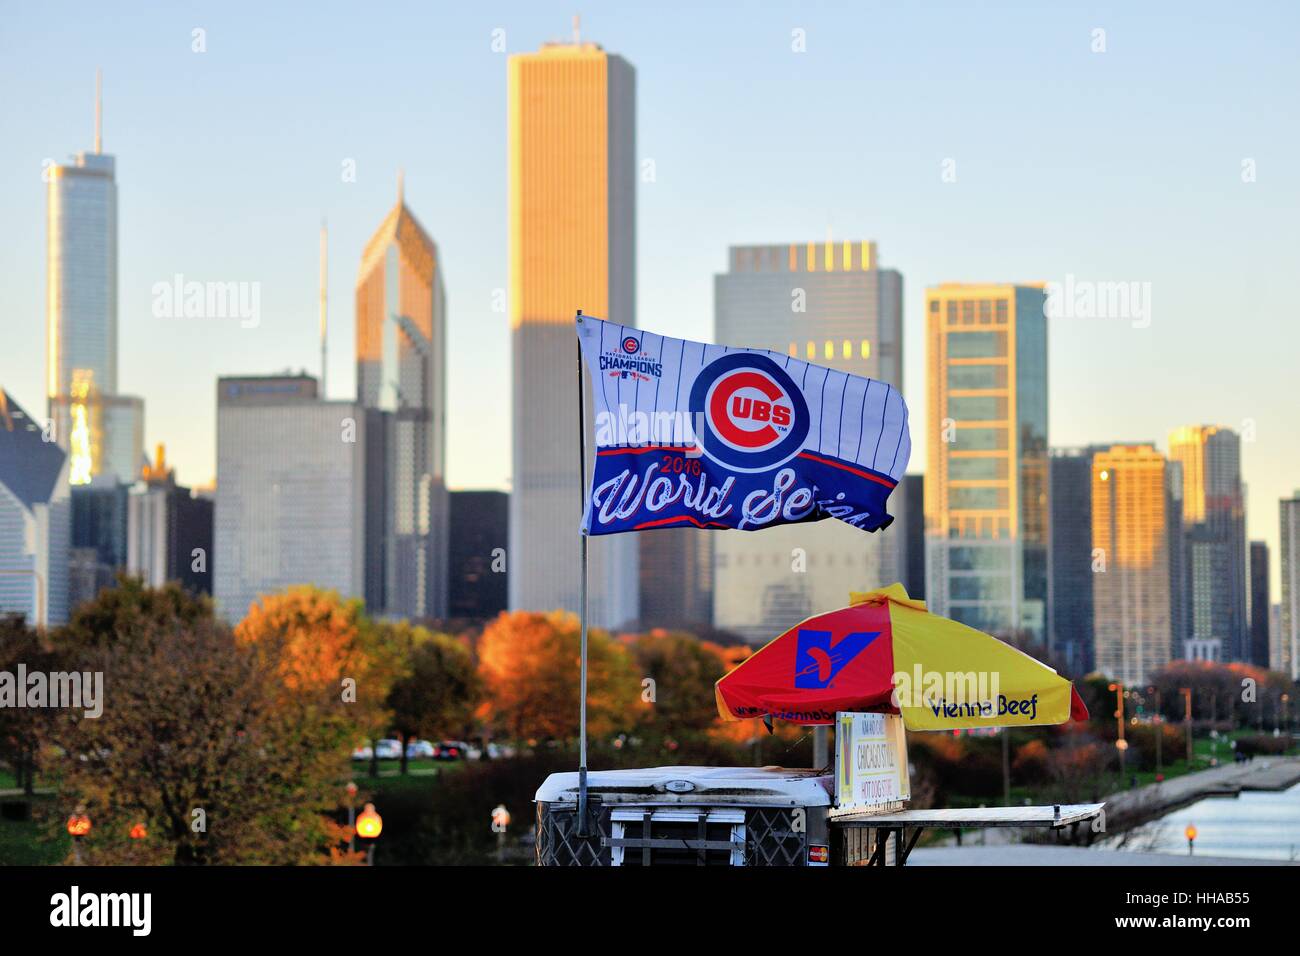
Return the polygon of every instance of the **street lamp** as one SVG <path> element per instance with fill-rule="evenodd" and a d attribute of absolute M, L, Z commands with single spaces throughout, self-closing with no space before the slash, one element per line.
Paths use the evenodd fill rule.
<path fill-rule="evenodd" d="M 1152 686 L 1147 689 L 1154 695 L 1155 702 L 1153 716 L 1153 722 L 1155 733 L 1156 767 L 1156 778 L 1158 783 L 1163 779 L 1162 766 L 1162 753 L 1163 719 L 1159 687 Z"/>
<path fill-rule="evenodd" d="M 505 850 L 505 837 L 511 818 L 507 809 L 502 803 L 491 811 L 492 829 L 497 835 L 497 852 L 498 862 L 504 862 Z"/>
<path fill-rule="evenodd" d="M 79 865 L 82 861 L 80 845 L 80 840 L 91 831 L 91 819 L 86 815 L 84 806 L 78 806 L 74 812 L 68 819 L 66 825 L 67 831 L 72 838 L 74 853 L 74 862 Z"/>
<path fill-rule="evenodd" d="M 1185 729 L 1188 772 L 1192 772 L 1193 766 L 1192 710 L 1192 692 L 1190 688 L 1180 688 L 1179 693 L 1183 696 L 1185 704 Z"/>
<path fill-rule="evenodd" d="M 375 809 L 374 803 L 367 803 L 362 812 L 356 819 L 356 835 L 370 842 L 367 852 L 367 865 L 373 865 L 375 843 L 373 841 L 382 833 L 382 819 Z"/>
<path fill-rule="evenodd" d="M 1124 689 L 1122 683 L 1110 683 L 1107 688 L 1116 693 L 1117 708 L 1114 714 L 1117 720 L 1117 736 L 1116 747 L 1119 753 L 1119 768 L 1121 784 L 1125 768 L 1125 755 L 1128 745 L 1125 738 L 1124 717 Z"/>
<path fill-rule="evenodd" d="M 355 808 L 354 801 L 358 791 L 358 788 L 354 781 L 349 781 L 345 788 L 347 796 L 349 839 L 349 852 L 355 851 Z"/>
<path fill-rule="evenodd" d="M 1197 828 L 1192 824 L 1188 824 L 1185 829 L 1184 834 L 1188 842 L 1189 856 L 1194 854 L 1194 841 L 1198 833 Z"/>

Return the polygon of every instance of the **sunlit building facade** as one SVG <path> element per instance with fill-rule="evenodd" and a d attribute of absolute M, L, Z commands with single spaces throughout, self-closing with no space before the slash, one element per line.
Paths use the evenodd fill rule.
<path fill-rule="evenodd" d="M 1181 640 L 1221 641 L 1224 660 L 1248 660 L 1250 656 L 1247 611 L 1247 563 L 1244 498 L 1240 464 L 1240 437 L 1229 428 L 1209 425 L 1196 425 L 1177 428 L 1169 434 L 1169 459 L 1181 464 L 1184 482 L 1183 516 L 1187 570 L 1185 624 Z"/>
<path fill-rule="evenodd" d="M 995 635 L 1019 634 L 1041 642 L 1047 634 L 1049 490 L 1048 480 L 1047 337 L 1043 288 L 1039 285 L 946 283 L 926 290 L 927 391 L 930 413 L 925 491 L 927 602 L 932 611 Z"/>
<path fill-rule="evenodd" d="M 370 508 L 382 514 L 383 537 L 374 546 L 368 572 L 383 591 L 382 612 L 409 618 L 443 618 L 447 615 L 449 504 L 446 482 L 446 311 L 442 261 L 436 245 L 406 205 L 400 188 L 397 202 L 365 247 L 356 285 L 356 342 L 358 403 L 381 414 L 385 486 L 371 486 Z"/>
<path fill-rule="evenodd" d="M 139 475 L 144 445 L 143 402 L 138 398 L 118 395 L 118 227 L 115 158 L 102 152 L 100 130 L 97 122 L 95 151 L 78 153 L 72 163 L 51 165 L 47 171 L 47 270 L 46 293 L 47 338 L 46 387 L 49 414 L 57 442 L 70 453 L 69 483 L 83 486 L 99 475 L 113 475 L 119 482 L 130 483 Z"/>
<path fill-rule="evenodd" d="M 635 73 L 630 63 L 592 43 L 546 44 L 537 52 L 510 56 L 508 70 L 510 298 L 512 367 L 513 456 L 509 527 L 509 601 L 511 609 L 578 611 L 580 602 L 579 531 L 582 499 L 578 432 L 576 310 L 631 327 L 635 322 Z M 609 535 L 590 539 L 590 620 L 596 626 L 617 627 L 638 621 L 638 535 Z"/>
<path fill-rule="evenodd" d="M 1092 456 L 1092 545 L 1103 564 L 1092 574 L 1094 617 L 1093 622 L 1095 666 L 1104 674 L 1127 685 L 1144 684 L 1152 674 L 1167 665 L 1174 655 L 1170 558 L 1170 524 L 1177 497 L 1178 474 L 1152 445 L 1117 445 Z"/>
<path fill-rule="evenodd" d="M 715 276 L 715 341 L 721 345 L 764 348 L 902 388 L 902 277 L 898 271 L 879 267 L 876 243 L 868 241 L 831 241 L 730 247 L 728 271 Z M 890 495 L 889 510 L 896 522 L 872 535 L 835 520 L 789 525 L 753 532 L 680 529 L 685 535 L 707 535 L 714 544 L 714 626 L 756 642 L 768 640 L 815 612 L 847 603 L 849 593 L 903 581 L 906 574 L 907 509 L 905 482 Z"/>

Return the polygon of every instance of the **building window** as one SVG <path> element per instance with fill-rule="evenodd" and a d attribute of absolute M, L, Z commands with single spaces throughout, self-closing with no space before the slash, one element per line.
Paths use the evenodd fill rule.
<path fill-rule="evenodd" d="M 949 332 L 947 338 L 947 352 L 949 358 L 989 358 L 1005 356 L 1005 333 L 995 332 Z"/>
<path fill-rule="evenodd" d="M 948 400 L 948 415 L 959 421 L 997 421 L 1006 417 L 1006 398 L 994 396 L 950 396 Z"/>
<path fill-rule="evenodd" d="M 956 446 L 961 450 L 1007 450 L 1007 430 L 1003 428 L 959 428 L 956 433 Z"/>
<path fill-rule="evenodd" d="M 824 344 L 824 355 L 825 359 L 830 360 L 834 358 L 834 343 L 830 340 L 826 340 Z"/>
<path fill-rule="evenodd" d="M 816 347 L 814 342 L 810 340 L 807 344 L 806 351 L 807 359 L 812 360 L 816 358 Z"/>
<path fill-rule="evenodd" d="M 949 365 L 947 371 L 947 384 L 949 389 L 984 389 L 1005 388 L 1007 379 L 1006 367 L 1002 365 Z"/>
<path fill-rule="evenodd" d="M 870 358 L 871 353 L 871 349 L 869 340 L 863 339 L 860 344 L 860 357 L 864 359 Z"/>
<path fill-rule="evenodd" d="M 850 341 L 846 339 L 842 343 L 842 358 L 846 360 L 852 358 L 852 346 Z"/>

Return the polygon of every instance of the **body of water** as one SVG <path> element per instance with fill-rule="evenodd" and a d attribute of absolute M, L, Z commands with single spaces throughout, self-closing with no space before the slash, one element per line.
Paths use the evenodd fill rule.
<path fill-rule="evenodd" d="M 1279 792 L 1243 792 L 1237 797 L 1205 799 L 1137 828 L 1122 849 L 1187 855 L 1188 849 L 1185 830 L 1189 824 L 1196 827 L 1195 853 L 1199 855 L 1300 861 L 1300 783 Z"/>

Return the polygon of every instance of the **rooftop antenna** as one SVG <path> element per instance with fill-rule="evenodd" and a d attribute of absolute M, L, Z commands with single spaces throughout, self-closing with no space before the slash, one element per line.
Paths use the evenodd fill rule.
<path fill-rule="evenodd" d="M 102 153 L 102 69 L 97 69 L 96 76 L 95 126 L 95 143 L 94 150 L 96 154 Z"/>
<path fill-rule="evenodd" d="M 319 327 L 321 360 L 320 383 L 321 400 L 327 400 L 326 378 L 327 374 L 327 248 L 328 244 L 327 233 L 327 223 L 323 218 L 320 233 Z"/>
<path fill-rule="evenodd" d="M 573 42 L 576 45 L 580 45 L 580 15 L 574 14 L 572 18 Z"/>
<path fill-rule="evenodd" d="M 404 170 L 399 166 L 397 181 L 397 192 L 398 204 L 400 205 L 404 203 Z"/>

